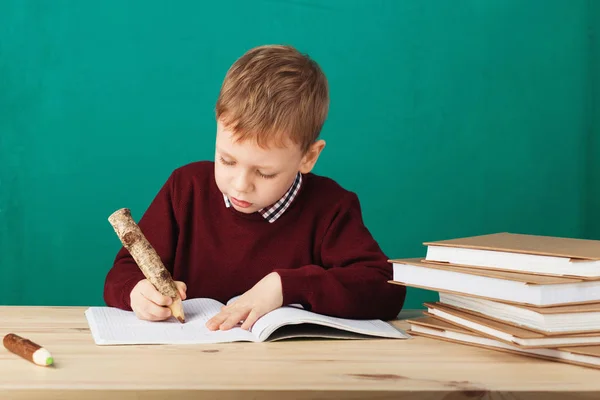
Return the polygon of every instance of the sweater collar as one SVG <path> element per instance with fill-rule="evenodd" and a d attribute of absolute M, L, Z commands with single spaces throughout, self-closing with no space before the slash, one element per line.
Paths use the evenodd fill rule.
<path fill-rule="evenodd" d="M 302 184 L 302 175 L 299 171 L 293 183 L 285 194 L 276 202 L 270 206 L 257 211 L 270 223 L 275 222 L 288 208 L 296 197 Z M 227 208 L 231 207 L 231 203 L 227 196 L 223 194 L 224 201 Z"/>

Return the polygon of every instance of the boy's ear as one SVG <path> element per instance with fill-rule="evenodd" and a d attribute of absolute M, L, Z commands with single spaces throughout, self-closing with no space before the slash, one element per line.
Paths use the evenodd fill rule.
<path fill-rule="evenodd" d="M 318 159 L 318 158 L 326 144 L 324 140 L 318 140 L 314 143 L 313 143 L 306 153 L 302 158 L 299 171 L 304 174 L 308 173 L 312 170 Z"/>

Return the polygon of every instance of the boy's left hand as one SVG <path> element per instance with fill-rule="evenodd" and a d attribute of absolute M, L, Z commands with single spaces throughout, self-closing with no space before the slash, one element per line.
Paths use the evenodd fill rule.
<path fill-rule="evenodd" d="M 275 272 L 272 272 L 264 277 L 249 290 L 232 303 L 223 307 L 220 312 L 208 321 L 206 325 L 209 330 L 227 330 L 232 328 L 237 325 L 240 321 L 244 321 L 241 328 L 246 330 L 250 329 L 257 319 L 269 312 L 281 306 L 283 302 L 282 288 L 280 275 Z"/>

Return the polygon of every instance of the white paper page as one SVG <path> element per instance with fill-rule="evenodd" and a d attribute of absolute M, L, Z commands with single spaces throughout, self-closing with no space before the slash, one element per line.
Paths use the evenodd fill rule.
<path fill-rule="evenodd" d="M 101 345 L 136 344 L 183 344 L 216 343 L 239 341 L 256 341 L 253 334 L 238 327 L 225 331 L 210 331 L 204 324 L 213 316 L 219 312 L 222 304 L 214 300 L 208 299 L 191 299 L 183 302 L 186 323 L 182 324 L 173 318 L 165 321 L 153 322 L 138 319 L 133 312 L 107 307 L 91 307 L 85 312 L 95 343 Z"/>
<path fill-rule="evenodd" d="M 309 323 L 331 327 L 352 332 L 383 337 L 403 339 L 410 338 L 410 336 L 401 330 L 382 320 L 359 320 L 345 319 L 321 315 L 305 310 L 292 307 L 281 307 L 269 313 L 257 320 L 252 329 L 253 333 L 262 340 L 267 340 L 268 336 L 278 328 L 285 325 L 290 325 L 304 323 Z"/>

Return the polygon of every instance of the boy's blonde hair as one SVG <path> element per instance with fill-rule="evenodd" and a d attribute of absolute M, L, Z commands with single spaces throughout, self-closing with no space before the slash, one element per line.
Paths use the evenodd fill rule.
<path fill-rule="evenodd" d="M 236 135 L 238 140 L 254 139 L 263 148 L 272 144 L 283 145 L 288 138 L 306 152 L 317 139 L 327 116 L 329 105 L 328 83 L 324 74 L 317 63 L 290 46 L 274 45 L 252 48 L 234 63 L 226 74 L 216 105 L 216 117 Z"/>

